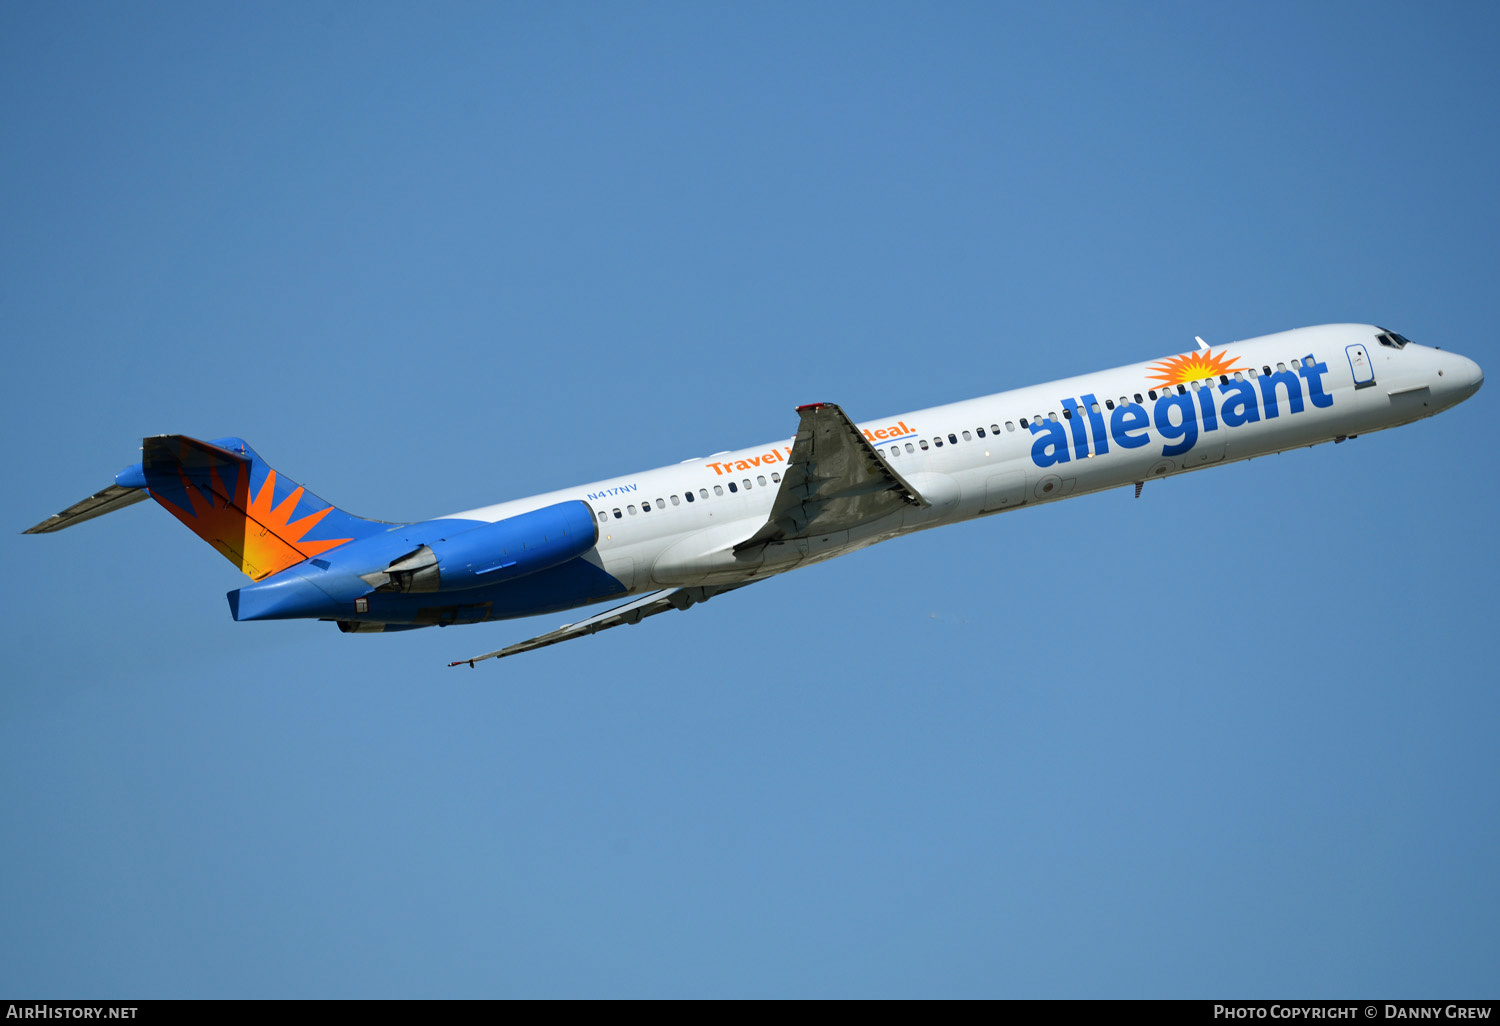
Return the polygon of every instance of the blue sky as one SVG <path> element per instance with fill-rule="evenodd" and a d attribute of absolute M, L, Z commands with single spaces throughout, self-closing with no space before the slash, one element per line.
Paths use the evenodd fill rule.
<path fill-rule="evenodd" d="M 34 996 L 1492 996 L 1500 950 L 1500 707 L 1493 664 L 1496 492 L 1490 390 L 1443 416 L 1391 432 L 1101 495 L 907 538 L 640 625 L 469 671 L 444 664 L 554 627 L 563 617 L 383 636 L 343 636 L 327 623 L 232 623 L 222 595 L 245 579 L 162 511 L 147 504 L 51 537 L 18 532 L 111 480 L 147 434 L 243 435 L 275 466 L 358 515 L 415 520 L 791 435 L 797 403 L 832 400 L 863 420 L 1239 338 L 1327 321 L 1371 321 L 1494 366 L 1500 14 L 1488 4 L 1067 4 L 944 5 L 7 5 L 0 9 L 0 321 L 6 337 L 11 484 L 0 496 L 10 579 L 0 733 L 0 993 Z"/>

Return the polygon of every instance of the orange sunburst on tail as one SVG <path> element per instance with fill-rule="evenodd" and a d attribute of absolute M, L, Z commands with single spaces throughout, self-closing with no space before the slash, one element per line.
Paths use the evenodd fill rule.
<path fill-rule="evenodd" d="M 1223 353 L 1216 355 L 1210 349 L 1160 361 L 1151 366 L 1153 382 L 1160 387 L 1176 385 L 1232 373 L 1236 370 L 1236 358 L 1232 358 Z"/>
<path fill-rule="evenodd" d="M 305 491 L 300 485 L 278 504 L 274 502 L 276 471 L 272 468 L 253 499 L 249 494 L 249 463 L 235 467 L 233 486 L 227 488 L 218 466 L 211 467 L 207 490 L 194 484 L 186 472 L 179 475 L 191 509 L 185 510 L 156 494 L 159 503 L 253 579 L 257 581 L 347 542 L 350 538 L 305 542 L 305 535 L 333 509 L 330 505 L 297 519 L 291 519 Z"/>

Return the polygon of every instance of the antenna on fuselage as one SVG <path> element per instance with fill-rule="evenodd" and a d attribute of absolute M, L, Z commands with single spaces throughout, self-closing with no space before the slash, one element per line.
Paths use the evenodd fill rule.
<path fill-rule="evenodd" d="M 1197 342 L 1199 350 L 1206 350 L 1210 348 L 1208 344 L 1199 336 L 1195 336 L 1195 341 Z"/>

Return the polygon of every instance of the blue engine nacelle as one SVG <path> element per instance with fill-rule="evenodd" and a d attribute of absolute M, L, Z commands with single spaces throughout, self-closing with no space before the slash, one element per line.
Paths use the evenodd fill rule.
<path fill-rule="evenodd" d="M 590 550 L 597 542 L 598 532 L 592 509 L 583 501 L 571 500 L 436 539 L 392 561 L 385 570 L 361 575 L 363 580 L 381 591 L 420 593 L 460 590 L 492 585 L 557 566 Z M 455 528 L 465 522 L 454 521 Z"/>

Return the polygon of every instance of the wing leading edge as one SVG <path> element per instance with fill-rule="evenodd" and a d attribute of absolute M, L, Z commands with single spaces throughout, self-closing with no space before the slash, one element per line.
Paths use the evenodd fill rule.
<path fill-rule="evenodd" d="M 728 585 L 681 587 L 654 592 L 581 621 L 561 627 L 557 630 L 478 656 L 451 662 L 449 666 L 467 665 L 472 667 L 478 662 L 492 658 L 502 658 L 596 633 L 609 628 L 636 623 L 647 617 L 672 610 L 684 610 L 717 595 L 743 587 L 754 581 L 747 581 Z"/>

